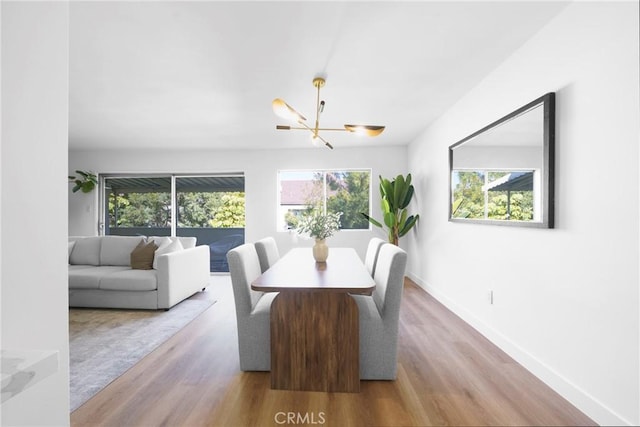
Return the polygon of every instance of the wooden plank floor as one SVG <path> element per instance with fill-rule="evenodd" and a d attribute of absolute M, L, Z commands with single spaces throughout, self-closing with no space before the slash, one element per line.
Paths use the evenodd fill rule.
<path fill-rule="evenodd" d="M 299 392 L 271 390 L 269 373 L 241 372 L 239 368 L 233 295 L 228 279 L 218 277 L 206 292 L 215 292 L 218 302 L 160 347 L 71 414 L 71 426 L 272 426 L 285 425 L 369 426 L 473 426 L 596 425 L 592 421 L 409 280 L 405 284 L 400 320 L 398 380 L 394 381 L 362 381 L 360 393 Z"/>

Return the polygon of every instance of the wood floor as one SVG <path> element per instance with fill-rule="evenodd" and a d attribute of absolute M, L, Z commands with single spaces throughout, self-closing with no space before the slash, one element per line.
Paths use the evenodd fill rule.
<path fill-rule="evenodd" d="M 400 316 L 398 377 L 397 381 L 361 381 L 361 393 L 290 392 L 270 389 L 269 373 L 241 372 L 239 368 L 233 295 L 228 279 L 218 277 L 206 291 L 215 293 L 218 302 L 160 347 L 71 414 L 71 426 L 265 426 L 300 425 L 351 426 L 433 426 L 592 425 L 596 424 L 413 283 L 406 280 Z"/>

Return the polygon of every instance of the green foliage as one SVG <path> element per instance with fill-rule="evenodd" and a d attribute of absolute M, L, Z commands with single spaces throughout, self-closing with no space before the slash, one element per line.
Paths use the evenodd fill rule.
<path fill-rule="evenodd" d="M 117 216 L 117 226 L 122 227 L 171 227 L 171 205 L 170 194 L 165 192 L 155 192 L 153 193 L 127 193 L 121 194 L 115 199 L 119 202 Z M 112 218 L 115 222 L 116 213 L 115 211 Z"/>
<path fill-rule="evenodd" d="M 221 199 L 222 203 L 214 212 L 214 218 L 208 222 L 214 228 L 226 228 L 245 227 L 245 204 L 244 193 L 238 192 L 232 193 L 223 193 Z"/>
<path fill-rule="evenodd" d="M 285 222 L 289 230 L 290 229 L 295 229 L 299 226 L 300 216 L 299 211 L 294 211 L 290 210 L 285 213 Z"/>
<path fill-rule="evenodd" d="M 369 211 L 369 172 L 353 172 L 327 174 L 327 183 L 332 193 L 327 199 L 327 212 L 342 212 L 341 223 L 341 229 L 366 229 L 368 225 L 368 221 L 359 212 Z"/>
<path fill-rule="evenodd" d="M 222 196 L 223 193 L 209 192 L 177 192 L 178 219 L 178 227 L 195 228 L 211 227 L 210 222 L 218 209 L 223 205 Z"/>
<path fill-rule="evenodd" d="M 340 218 L 342 214 L 341 212 L 324 214 L 316 210 L 304 214 L 299 222 L 297 230 L 300 234 L 307 234 L 316 239 L 323 240 L 331 236 L 340 229 Z"/>
<path fill-rule="evenodd" d="M 68 176 L 69 181 L 75 184 L 71 191 L 75 193 L 80 190 L 84 193 L 89 193 L 96 187 L 97 183 L 97 176 L 92 172 L 77 170 L 75 171 L 78 176 Z"/>
<path fill-rule="evenodd" d="M 419 219 L 419 215 L 408 215 L 408 207 L 413 197 L 415 189 L 411 183 L 412 177 L 410 173 L 406 177 L 399 175 L 391 181 L 381 176 L 379 177 L 380 181 L 381 209 L 383 217 L 383 223 L 371 217 L 366 213 L 362 212 L 361 216 L 376 226 L 387 230 L 389 242 L 397 245 L 400 238 L 407 234 L 417 223 Z"/>
<path fill-rule="evenodd" d="M 227 193 L 221 192 L 179 192 L 177 196 L 178 227 L 185 228 L 210 228 L 245 227 L 244 192 Z M 110 227 L 170 227 L 171 221 L 171 197 L 169 192 L 132 193 L 109 194 L 109 207 Z"/>
<path fill-rule="evenodd" d="M 512 220 L 533 221 L 533 191 L 528 191 L 512 192 L 509 199 L 506 191 L 490 192 L 495 194 L 490 194 L 488 205 L 488 219 Z"/>
<path fill-rule="evenodd" d="M 457 171 L 457 184 L 453 191 L 452 218 L 512 220 L 533 221 L 533 191 L 513 191 L 509 194 L 505 191 L 486 191 L 486 214 L 485 210 L 485 192 L 482 188 L 485 184 L 485 174 L 481 171 Z M 491 171 L 486 173 L 488 181 L 492 182 L 508 173 L 504 171 Z"/>
<path fill-rule="evenodd" d="M 481 191 L 484 184 L 484 173 L 473 171 L 460 171 L 458 174 L 459 181 L 454 191 L 453 197 L 454 209 L 452 210 L 454 218 L 484 218 L 484 193 Z"/>

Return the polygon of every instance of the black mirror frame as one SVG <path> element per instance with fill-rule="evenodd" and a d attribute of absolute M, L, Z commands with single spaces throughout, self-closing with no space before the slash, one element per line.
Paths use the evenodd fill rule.
<path fill-rule="evenodd" d="M 455 222 L 525 227 L 546 228 L 554 228 L 555 180 L 555 92 L 550 92 L 542 96 L 459 141 L 449 147 L 449 222 Z M 544 190 L 543 199 L 542 220 L 537 222 L 482 219 L 452 218 L 453 193 L 452 184 L 453 160 L 453 149 L 481 134 L 537 106 L 543 104 L 543 153 L 542 186 Z"/>

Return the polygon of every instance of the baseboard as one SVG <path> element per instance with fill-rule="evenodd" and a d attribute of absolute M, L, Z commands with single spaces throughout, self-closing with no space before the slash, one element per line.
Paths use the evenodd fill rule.
<path fill-rule="evenodd" d="M 600 425 L 618 426 L 623 425 L 631 426 L 636 425 L 621 417 L 588 393 L 580 388 L 522 348 L 513 343 L 510 339 L 481 320 L 463 307 L 459 305 L 436 287 L 432 286 L 425 281 L 411 273 L 405 275 L 485 337 L 519 363 L 529 371 L 593 420 Z"/>

